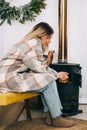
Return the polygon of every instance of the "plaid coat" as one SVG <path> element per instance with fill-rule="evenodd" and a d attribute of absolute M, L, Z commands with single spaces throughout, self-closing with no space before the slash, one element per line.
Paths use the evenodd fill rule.
<path fill-rule="evenodd" d="M 27 42 L 20 42 L 13 45 L 13 46 L 0 62 L 0 91 L 1 93 L 12 92 L 20 92 L 33 91 L 38 90 L 44 87 L 50 83 L 52 81 L 57 79 L 57 72 L 46 65 L 45 60 L 43 56 L 42 45 L 40 40 L 36 38 L 32 39 Z"/>

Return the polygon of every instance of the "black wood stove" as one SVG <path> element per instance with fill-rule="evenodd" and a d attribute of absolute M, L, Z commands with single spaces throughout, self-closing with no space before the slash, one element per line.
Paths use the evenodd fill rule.
<path fill-rule="evenodd" d="M 63 113 L 65 113 L 69 116 L 75 115 L 82 112 L 83 111 L 78 109 L 79 107 L 79 86 L 80 88 L 82 83 L 81 68 L 79 64 L 72 64 L 68 63 L 64 64 L 59 63 L 61 64 L 53 64 L 50 66 L 58 72 L 61 71 L 65 71 L 69 73 L 69 79 L 66 83 L 60 82 L 62 81 L 57 80 L 57 86 L 60 98 L 63 108 Z"/>

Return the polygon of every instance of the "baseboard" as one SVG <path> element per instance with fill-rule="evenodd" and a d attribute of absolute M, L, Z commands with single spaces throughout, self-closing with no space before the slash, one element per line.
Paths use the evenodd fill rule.
<path fill-rule="evenodd" d="M 79 98 L 79 103 L 82 104 L 87 104 L 87 98 Z"/>

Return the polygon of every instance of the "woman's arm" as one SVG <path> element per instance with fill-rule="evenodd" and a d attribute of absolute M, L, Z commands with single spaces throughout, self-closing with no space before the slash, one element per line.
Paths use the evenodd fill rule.
<path fill-rule="evenodd" d="M 53 55 L 55 51 L 50 50 L 48 53 L 48 56 L 46 60 L 46 63 L 48 66 L 52 64 L 53 56 Z"/>
<path fill-rule="evenodd" d="M 41 61 L 34 57 L 28 57 L 28 55 L 25 55 L 23 59 L 23 62 L 27 67 L 28 68 L 33 71 L 41 73 L 44 72 L 46 72 L 46 69 L 47 65 L 43 63 L 45 62 Z"/>

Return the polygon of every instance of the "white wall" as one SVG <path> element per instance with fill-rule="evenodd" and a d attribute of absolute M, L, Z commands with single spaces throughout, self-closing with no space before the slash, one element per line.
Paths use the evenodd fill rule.
<path fill-rule="evenodd" d="M 86 81 L 87 73 L 87 65 L 86 56 L 87 40 L 86 36 L 87 32 L 87 0 L 68 0 L 68 61 L 72 63 L 79 63 L 82 68 L 82 87 L 80 90 L 80 102 L 87 102 L 87 79 Z M 57 62 L 58 50 L 58 0 L 46 0 L 47 5 L 45 10 L 42 10 L 42 12 L 38 17 L 37 15 L 36 21 L 32 22 L 26 22 L 26 24 L 23 24 L 23 25 L 15 21 L 16 22 L 13 22 L 11 26 L 6 23 L 5 23 L 1 26 L 0 27 L 0 59 L 6 53 L 12 44 L 13 44 L 21 39 L 36 23 L 43 21 L 47 22 L 54 28 L 55 32 L 50 48 L 56 50 L 54 62 Z M 17 0 L 14 0 L 15 3 L 12 4 L 17 5 L 18 5 L 23 4 L 27 3 L 29 0 L 20 0 L 20 3 L 18 4 Z"/>

